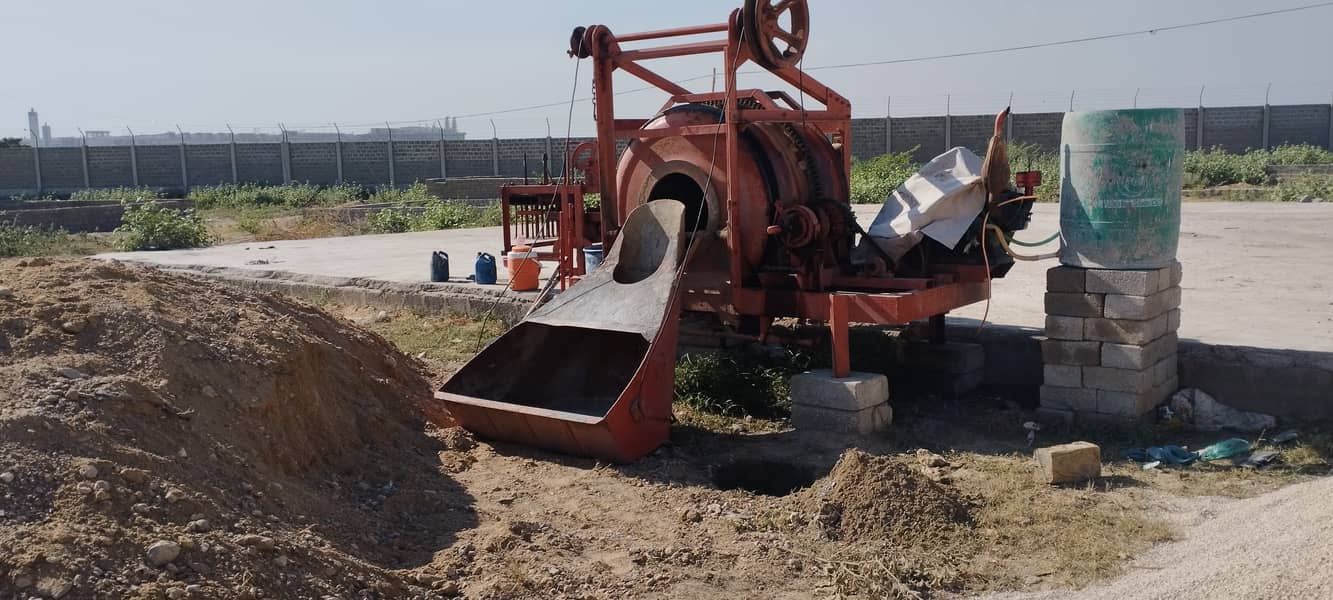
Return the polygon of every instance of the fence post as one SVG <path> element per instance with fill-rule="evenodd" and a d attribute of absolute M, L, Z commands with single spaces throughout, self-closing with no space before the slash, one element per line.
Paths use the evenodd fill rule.
<path fill-rule="evenodd" d="M 91 188 L 87 142 L 86 135 L 82 129 L 78 127 L 81 137 L 81 163 L 84 188 Z"/>
<path fill-rule="evenodd" d="M 1069 112 L 1074 112 L 1074 100 L 1076 92 L 1076 89 L 1071 91 L 1069 102 Z"/>
<path fill-rule="evenodd" d="M 439 144 L 440 178 L 443 179 L 447 179 L 447 166 L 446 147 L 445 130 L 438 119 L 436 123 L 440 135 Z"/>
<path fill-rule="evenodd" d="M 34 137 L 33 149 L 34 161 L 34 167 L 36 182 L 37 195 L 41 197 L 43 190 L 43 181 L 41 167 L 40 144 Z"/>
<path fill-rule="evenodd" d="M 951 94 L 946 94 L 946 106 L 944 130 L 944 152 L 946 152 L 952 148 L 952 142 L 951 101 Z"/>
<path fill-rule="evenodd" d="M 336 173 L 337 183 L 344 184 L 343 163 L 342 140 L 340 129 L 336 123 L 332 123 L 336 133 L 335 150 Z"/>
<path fill-rule="evenodd" d="M 500 176 L 499 156 L 499 141 L 498 134 L 493 119 L 489 119 L 493 131 L 492 148 L 493 176 L 498 177 Z"/>
<path fill-rule="evenodd" d="M 237 150 L 235 136 L 234 132 L 229 124 L 226 124 L 230 137 L 229 147 L 231 175 L 233 184 L 239 183 L 237 157 Z"/>
<path fill-rule="evenodd" d="M 1269 100 L 1271 92 L 1271 83 L 1269 83 L 1266 90 L 1265 97 L 1265 102 L 1263 108 L 1263 117 L 1262 140 L 1264 150 L 1270 150 L 1270 104 Z"/>
<path fill-rule="evenodd" d="M 885 153 L 887 154 L 892 153 L 892 129 L 891 106 L 891 95 L 886 102 L 885 133 Z"/>
<path fill-rule="evenodd" d="M 1205 138 L 1204 131 L 1204 125 L 1205 121 L 1204 117 L 1205 109 L 1203 102 L 1203 97 L 1206 86 L 1201 86 L 1196 115 L 1196 150 L 1205 150 L 1204 142 Z"/>
<path fill-rule="evenodd" d="M 292 182 L 290 158 L 290 149 L 288 133 L 284 124 L 279 123 L 279 127 L 281 132 L 280 153 L 283 180 L 284 186 Z"/>
<path fill-rule="evenodd" d="M 553 142 L 552 138 L 549 117 L 546 121 L 547 132 L 545 148 L 547 165 L 553 160 Z"/>
<path fill-rule="evenodd" d="M 182 194 L 188 194 L 189 188 L 189 181 L 187 159 L 186 144 L 183 132 L 178 124 L 177 127 L 180 143 L 179 148 L 180 165 L 183 189 Z"/>
<path fill-rule="evenodd" d="M 387 138 L 388 167 L 389 187 L 396 187 L 395 168 L 394 149 L 391 126 L 385 121 L 386 126 Z"/>
<path fill-rule="evenodd" d="M 135 187 L 139 187 L 140 181 L 137 158 L 136 140 L 133 131 L 127 125 L 127 130 L 129 133 L 131 139 L 130 150 L 130 157 L 132 181 L 132 185 Z"/>
<path fill-rule="evenodd" d="M 1330 96 L 1329 111 L 1329 130 L 1328 149 L 1333 152 L 1333 95 Z"/>

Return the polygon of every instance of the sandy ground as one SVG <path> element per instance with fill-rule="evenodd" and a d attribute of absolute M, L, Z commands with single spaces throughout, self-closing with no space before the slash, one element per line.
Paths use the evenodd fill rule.
<path fill-rule="evenodd" d="M 1233 598 L 1260 599 L 1333 598 L 1333 504 L 1327 500 L 1333 492 L 1333 479 L 1325 478 L 1243 500 L 1207 499 L 1180 503 L 1172 516 L 1181 522 L 1183 540 L 1158 546 L 1135 560 L 1126 575 L 1109 583 L 1077 592 L 1061 591 L 1032 594 L 1006 594 L 989 596 L 987 600 L 1170 600 Z"/>
<path fill-rule="evenodd" d="M 1184 266 L 1181 336 L 1209 343 L 1333 352 L 1333 253 L 1329 253 L 1329 231 L 1333 229 L 1333 204 L 1232 203 L 1185 203 L 1179 257 Z M 414 283 L 426 281 L 430 252 L 443 249 L 453 258 L 453 276 L 466 277 L 477 251 L 496 252 L 502 236 L 499 227 L 462 230 L 238 244 L 193 250 L 105 254 L 100 257 L 176 266 L 194 265 Z M 1041 329 L 1044 323 L 1045 270 L 1055 262 L 1018 264 L 1006 278 L 996 282 L 989 315 L 992 322 Z M 1018 238 L 1032 240 L 1044 238 L 1058 226 L 1058 206 L 1038 204 L 1031 227 Z M 954 320 L 980 320 L 986 307 L 979 304 L 952 313 Z M 877 206 L 856 207 L 859 222 L 872 222 Z"/>

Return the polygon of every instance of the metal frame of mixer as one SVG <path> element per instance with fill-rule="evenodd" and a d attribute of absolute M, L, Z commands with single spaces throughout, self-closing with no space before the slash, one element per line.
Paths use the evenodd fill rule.
<path fill-rule="evenodd" d="M 768 122 L 813 125 L 831 140 L 845 175 L 851 166 L 851 102 L 798 68 L 809 33 L 806 0 L 748 0 L 744 8 L 733 11 L 727 23 L 617 35 L 601 24 L 575 30 L 570 55 L 594 60 L 593 82 L 597 141 L 584 143 L 566 154 L 564 183 L 502 187 L 506 249 L 513 240 L 512 226 L 521 219 L 558 221 L 558 235 L 535 241 L 540 260 L 557 261 L 562 288 L 583 275 L 583 263 L 575 258 L 584 244 L 599 237 L 609 250 L 624 216 L 618 214 L 617 139 L 646 140 L 663 137 L 711 137 L 723 160 L 708 167 L 725 175 L 737 171 L 743 130 L 748 124 Z M 796 317 L 829 322 L 832 331 L 835 374 L 845 376 L 849 370 L 847 331 L 848 323 L 904 324 L 930 317 L 942 335 L 943 313 L 989 298 L 990 274 L 984 265 L 940 265 L 925 277 L 851 275 L 826 266 L 801 274 L 801 289 L 779 289 L 749 285 L 740 242 L 740 177 L 725 176 L 727 199 L 725 208 L 729 258 L 729 305 L 734 314 L 758 317 L 761 337 L 774 317 Z M 613 75 L 618 68 L 670 94 L 662 110 L 690 103 L 720 103 L 725 116 L 720 123 L 643 129 L 652 120 L 616 118 Z M 724 60 L 724 91 L 697 94 L 646 67 L 646 60 L 720 53 Z M 799 91 L 802 103 L 787 93 L 737 89 L 738 70 L 752 61 Z M 682 309 L 719 311 L 717 295 L 681 285 Z M 621 44 L 712 34 L 727 33 L 726 39 L 622 50 Z M 600 212 L 584 209 L 584 193 L 601 193 Z M 574 169 L 586 173 L 585 183 L 573 183 Z M 814 100 L 825 108 L 811 111 L 803 100 Z M 779 236 L 784 228 L 775 222 L 768 233 Z"/>

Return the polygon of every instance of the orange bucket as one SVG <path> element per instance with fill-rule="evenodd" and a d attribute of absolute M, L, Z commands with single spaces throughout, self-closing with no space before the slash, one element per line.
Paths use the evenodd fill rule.
<path fill-rule="evenodd" d="M 540 264 L 530 246 L 522 245 L 513 246 L 511 251 L 507 256 L 507 269 L 510 281 L 510 289 L 514 291 L 534 291 L 539 289 Z"/>

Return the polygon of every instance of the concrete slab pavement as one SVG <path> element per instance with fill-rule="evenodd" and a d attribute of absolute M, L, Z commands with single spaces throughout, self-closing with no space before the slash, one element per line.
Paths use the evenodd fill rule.
<path fill-rule="evenodd" d="M 1179 257 L 1184 266 L 1181 338 L 1220 344 L 1333 352 L 1333 204 L 1223 203 L 1185 203 Z M 98 256 L 192 270 L 210 269 L 274 278 L 331 278 L 416 284 L 428 281 L 430 251 L 448 251 L 456 279 L 468 275 L 477 251 L 497 252 L 501 237 L 500 228 L 476 229 L 239 244 L 194 250 L 102 254 Z M 1055 261 L 1017 264 L 1007 278 L 995 281 L 989 315 L 991 323 L 1041 329 L 1044 323 L 1045 272 Z M 1019 239 L 1041 239 L 1058 228 L 1058 206 L 1042 204 L 1036 208 L 1032 225 Z M 974 323 L 981 319 L 986 307 L 980 303 L 949 315 L 954 323 Z M 858 220 L 868 225 L 878 208 L 874 206 L 857 206 Z M 506 276 L 501 268 L 501 288 Z"/>

